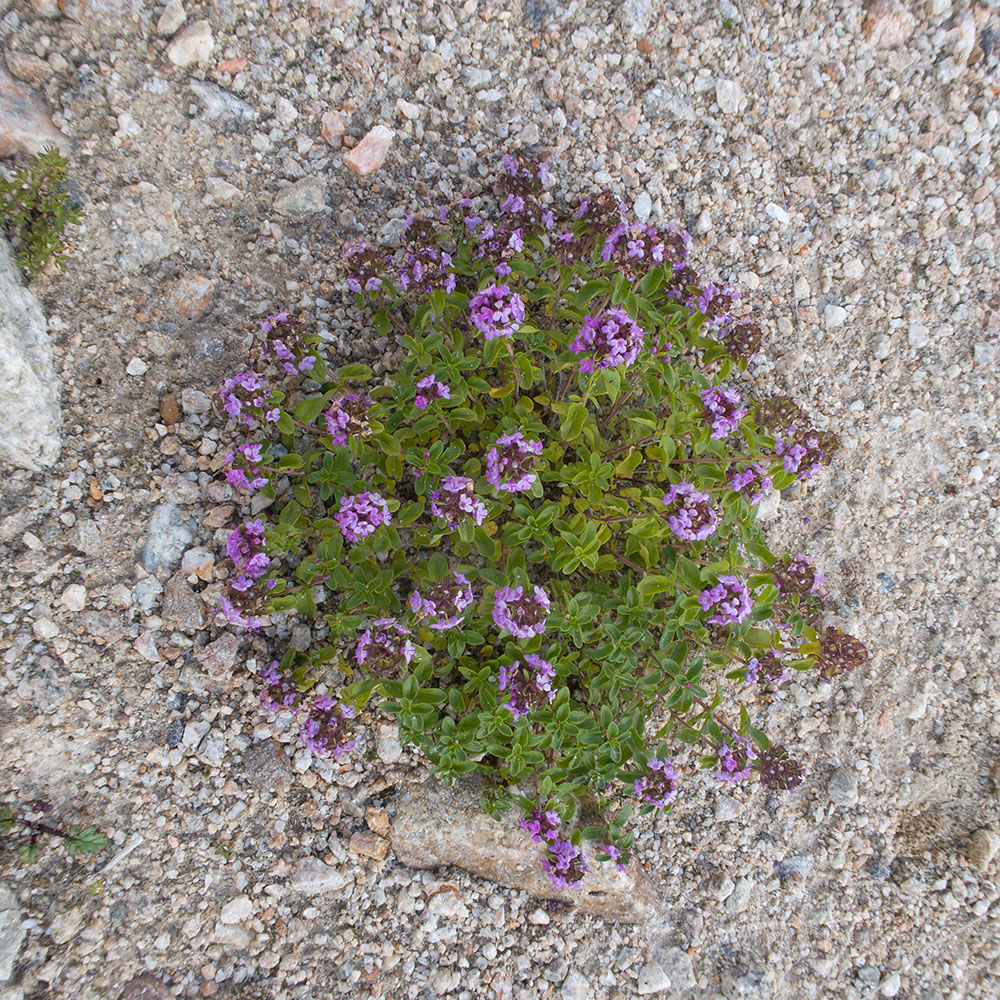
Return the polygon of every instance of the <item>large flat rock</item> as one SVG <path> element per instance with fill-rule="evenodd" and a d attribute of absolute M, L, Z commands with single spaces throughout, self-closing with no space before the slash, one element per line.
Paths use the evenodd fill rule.
<path fill-rule="evenodd" d="M 35 295 L 23 285 L 12 253 L 6 241 L 0 238 L 0 460 L 34 471 L 51 466 L 58 457 L 61 445 L 60 385 L 55 375 L 45 316 Z"/>
<path fill-rule="evenodd" d="M 634 861 L 625 873 L 619 873 L 613 864 L 596 862 L 587 854 L 589 870 L 579 891 L 556 890 L 540 865 L 542 851 L 517 824 L 516 809 L 509 812 L 498 822 L 480 811 L 478 787 L 473 781 L 449 788 L 432 778 L 423 784 L 407 786 L 400 794 L 390 833 L 390 842 L 399 860 L 408 867 L 424 869 L 451 864 L 505 886 L 524 890 L 537 897 L 573 904 L 581 912 L 625 922 L 641 922 L 656 916 L 657 889 L 649 877 Z"/>

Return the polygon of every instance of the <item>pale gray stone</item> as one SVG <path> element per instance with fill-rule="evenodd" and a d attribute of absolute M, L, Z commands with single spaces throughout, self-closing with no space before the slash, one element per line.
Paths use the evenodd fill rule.
<path fill-rule="evenodd" d="M 966 845 L 966 856 L 971 866 L 979 872 L 985 873 L 1000 849 L 1000 835 L 988 828 L 981 828 L 973 833 Z"/>
<path fill-rule="evenodd" d="M 234 126 L 247 125 L 256 118 L 256 113 L 250 105 L 225 88 L 209 82 L 192 79 L 188 86 L 203 109 L 202 117 L 208 120 L 218 121 Z"/>
<path fill-rule="evenodd" d="M 325 200 L 329 184 L 323 176 L 313 174 L 295 182 L 278 193 L 273 202 L 274 211 L 287 217 L 302 218 L 321 213 L 327 213 L 331 211 Z"/>
<path fill-rule="evenodd" d="M 45 317 L 36 296 L 23 286 L 9 246 L 5 240 L 0 239 L 0 460 L 34 471 L 51 466 L 59 456 L 61 445 L 60 385 L 55 373 Z"/>
<path fill-rule="evenodd" d="M 474 780 L 464 781 L 450 788 L 433 779 L 422 785 L 410 786 L 401 793 L 389 838 L 400 862 L 414 868 L 432 868 L 453 864 L 500 884 L 522 889 L 536 897 L 558 899 L 575 905 L 577 910 L 631 923 L 647 919 L 659 906 L 655 886 L 635 861 L 625 873 L 618 873 L 614 865 L 588 860 L 589 870 L 579 890 L 556 890 L 541 866 L 541 850 L 517 824 L 516 816 L 509 811 L 500 822 L 486 815 L 479 809 L 480 783 Z"/>
<path fill-rule="evenodd" d="M 828 784 L 828 795 L 835 804 L 847 807 L 855 806 L 859 800 L 857 776 L 852 770 L 845 768 L 840 768 L 832 775 Z"/>
<path fill-rule="evenodd" d="M 716 101 L 723 114 L 737 114 L 743 97 L 742 88 L 738 82 L 726 79 L 718 79 L 715 85 L 715 91 Z"/>
<path fill-rule="evenodd" d="M 168 37 L 174 34 L 183 24 L 186 18 L 186 13 L 181 0 L 168 0 L 166 5 L 157 22 L 156 31 L 162 37 Z"/>
<path fill-rule="evenodd" d="M 178 565 L 184 553 L 196 536 L 194 521 L 184 516 L 179 507 L 171 503 L 161 503 L 155 510 L 150 521 L 149 534 L 139 559 L 144 568 L 150 572 L 154 572 L 159 569 L 173 569 Z"/>
<path fill-rule="evenodd" d="M 290 884 L 292 889 L 305 895 L 313 895 L 339 891 L 353 881 L 336 868 L 325 863 L 314 857 L 300 859 L 293 867 Z"/>
<path fill-rule="evenodd" d="M 22 924 L 18 899 L 6 884 L 0 882 L 0 984 L 5 983 L 11 978 L 14 966 L 25 936 L 25 931 Z"/>

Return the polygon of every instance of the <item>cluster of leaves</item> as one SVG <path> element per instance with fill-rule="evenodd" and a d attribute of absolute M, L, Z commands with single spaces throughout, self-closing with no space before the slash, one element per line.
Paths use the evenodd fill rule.
<path fill-rule="evenodd" d="M 7 179 L 0 178 L 0 215 L 9 236 L 13 239 L 16 261 L 29 278 L 35 276 L 52 260 L 59 266 L 69 253 L 66 238 L 66 227 L 79 223 L 83 210 L 75 203 L 66 185 L 68 163 L 56 147 L 51 147 L 33 156 Z"/>
<path fill-rule="evenodd" d="M 0 807 L 0 834 L 22 841 L 18 849 L 20 859 L 24 865 L 34 861 L 40 852 L 42 837 L 52 837 L 64 842 L 70 855 L 93 853 L 99 853 L 108 845 L 108 839 L 93 828 L 82 828 L 76 824 L 65 830 L 44 819 L 53 811 L 52 803 L 45 800 L 36 800 L 23 808 L 7 806 Z"/>
<path fill-rule="evenodd" d="M 704 395 L 743 376 L 760 334 L 718 305 L 736 295 L 702 283 L 685 262 L 685 234 L 636 225 L 607 191 L 558 216 L 541 201 L 541 171 L 522 159 L 501 180 L 502 209 L 489 222 L 466 201 L 408 226 L 400 248 L 351 247 L 345 262 L 349 285 L 379 332 L 397 334 L 408 355 L 400 369 L 378 380 L 365 364 L 334 367 L 318 356 L 307 379 L 268 383 L 240 414 L 246 426 L 260 430 L 254 469 L 276 511 L 267 531 L 268 587 L 252 590 L 258 613 L 293 611 L 325 621 L 330 640 L 306 656 L 289 649 L 278 668 L 302 692 L 318 683 L 359 713 L 369 702 L 398 719 L 402 738 L 419 747 L 444 781 L 474 771 L 484 778 L 484 809 L 554 810 L 571 829 L 584 796 L 593 801 L 602 822 L 567 833 L 573 842 L 600 840 L 601 860 L 626 858 L 633 839 L 625 826 L 632 809 L 668 808 L 673 796 L 644 794 L 670 750 L 689 746 L 693 764 L 731 781 L 753 773 L 771 787 L 795 787 L 802 769 L 758 728 L 742 703 L 728 725 L 719 710 L 728 686 L 735 694 L 819 666 L 830 677 L 866 658 L 858 641 L 822 627 L 821 581 L 804 559 L 771 552 L 756 517 L 757 497 L 733 483 L 749 469 L 780 491 L 830 457 L 836 441 L 811 429 L 791 400 L 754 401 L 732 389 L 731 426 L 720 428 Z M 580 330 L 610 315 L 625 315 L 641 329 L 641 347 L 631 361 L 587 351 Z M 504 626 L 497 596 L 518 588 L 527 596 L 540 587 L 550 602 L 541 632 L 519 637 Z M 517 434 L 540 446 L 523 460 L 532 480 L 525 488 L 499 489 L 489 459 L 500 438 Z M 685 538 L 672 523 L 664 492 L 683 484 L 697 491 L 714 519 L 705 538 Z M 457 579 L 468 581 L 473 598 L 451 624 L 433 623 L 413 600 Z M 486 516 L 450 523 L 431 507 L 445 477 L 464 477 Z M 387 516 L 360 538 L 350 538 L 337 514 L 360 493 L 385 497 Z M 749 602 L 744 611 L 722 616 L 710 595 L 721 579 L 738 580 Z M 474 312 L 499 279 L 522 307 L 485 321 Z M 359 651 L 379 626 L 408 641 L 380 658 Z M 527 657 L 544 659 L 553 676 L 532 680 Z M 287 696 L 280 708 L 309 711 L 304 694 Z M 353 399 L 351 421 L 330 419 Z"/>

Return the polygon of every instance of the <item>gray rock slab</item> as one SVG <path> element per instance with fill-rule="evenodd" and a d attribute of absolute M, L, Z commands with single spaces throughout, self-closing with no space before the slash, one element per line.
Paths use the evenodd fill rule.
<path fill-rule="evenodd" d="M 579 891 L 556 890 L 541 867 L 542 851 L 518 825 L 514 809 L 498 822 L 480 811 L 478 786 L 472 781 L 449 788 L 432 779 L 424 784 L 410 786 L 401 793 L 390 833 L 391 844 L 399 860 L 411 868 L 425 869 L 452 864 L 502 885 L 522 889 L 539 898 L 555 899 L 575 905 L 580 911 L 624 922 L 641 922 L 656 911 L 657 888 L 635 862 L 622 874 L 610 863 L 603 864 L 588 857 L 589 870 Z"/>
<path fill-rule="evenodd" d="M 13 974 L 14 965 L 21 948 L 25 934 L 21 919 L 19 904 L 17 898 L 7 885 L 0 883 L 0 985 L 9 981 Z"/>
<path fill-rule="evenodd" d="M 58 459 L 61 446 L 60 385 L 55 373 L 45 317 L 36 296 L 23 285 L 9 245 L 0 238 L 0 459 L 35 472 L 50 466 Z"/>

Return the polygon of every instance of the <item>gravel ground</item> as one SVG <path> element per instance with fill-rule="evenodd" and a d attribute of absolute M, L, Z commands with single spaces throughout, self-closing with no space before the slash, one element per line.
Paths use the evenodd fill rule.
<path fill-rule="evenodd" d="M 120 0 L 3 2 L 0 36 L 9 69 L 42 92 L 74 147 L 71 172 L 87 214 L 66 271 L 37 279 L 65 389 L 63 457 L 46 475 L 6 469 L 0 509 L 0 768 L 16 798 L 49 797 L 64 820 L 98 825 L 114 842 L 95 862 L 50 851 L 24 869 L 4 850 L 0 873 L 18 899 L 27 934 L 15 971 L 25 998 L 115 998 L 144 970 L 164 986 L 130 984 L 126 997 L 353 998 L 630 998 L 659 988 L 672 997 L 983 999 L 1000 995 L 1000 886 L 985 827 L 1000 831 L 1000 699 L 989 677 L 1000 652 L 997 350 L 1000 324 L 995 242 L 1000 126 L 997 9 L 941 0 L 864 10 L 853 2 L 745 4 L 749 35 L 732 3 L 585 2 L 185 2 L 183 10 Z M 525 146 L 549 156 L 562 195 L 610 184 L 657 222 L 678 218 L 696 234 L 695 262 L 741 288 L 775 333 L 756 368 L 763 389 L 792 391 L 846 444 L 829 471 L 779 507 L 774 539 L 814 555 L 841 605 L 836 612 L 873 650 L 868 666 L 835 686 L 807 680 L 760 701 L 767 727 L 805 757 L 811 774 L 794 794 L 769 799 L 758 786 L 723 793 L 695 779 L 672 815 L 641 828 L 636 853 L 663 886 L 661 920 L 631 928 L 553 908 L 453 868 L 419 873 L 401 866 L 376 835 L 392 817 L 394 787 L 423 771 L 376 719 L 360 755 L 319 769 L 261 715 L 247 677 L 266 650 L 261 639 L 233 642 L 210 615 L 221 586 L 221 548 L 236 500 L 216 472 L 222 447 L 206 398 L 244 356 L 254 318 L 287 305 L 311 314 L 342 356 L 394 362 L 397 347 L 357 328 L 331 275 L 341 241 L 388 227 L 417 207 L 484 188 L 505 151 Z M 346 171 L 343 153 L 379 123 L 396 132 L 384 166 L 366 178 Z"/>

